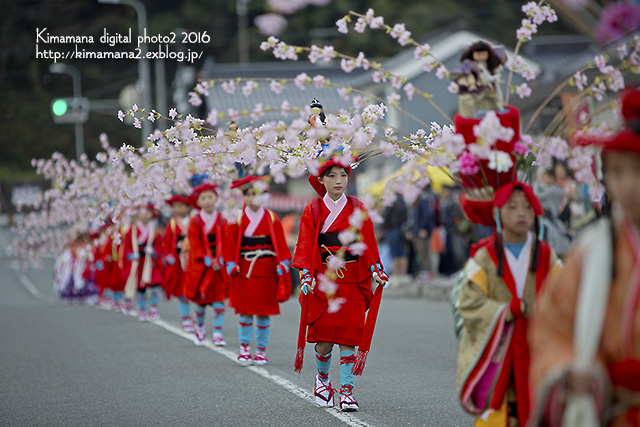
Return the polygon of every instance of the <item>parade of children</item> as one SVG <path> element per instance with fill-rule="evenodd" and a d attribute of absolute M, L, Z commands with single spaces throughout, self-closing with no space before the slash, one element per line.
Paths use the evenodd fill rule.
<path fill-rule="evenodd" d="M 182 331 L 191 334 L 197 347 L 206 345 L 205 311 L 212 306 L 211 346 L 223 347 L 227 344 L 223 335 L 226 307 L 232 308 L 238 320 L 238 354 L 234 357 L 240 366 L 267 366 L 273 316 L 281 314 L 280 306 L 296 294 L 300 303 L 298 336 L 289 361 L 296 372 L 302 372 L 306 343 L 314 344 L 315 372 L 312 398 L 317 407 L 357 412 L 367 404 L 356 399 L 355 377 L 363 373 L 370 351 L 378 317 L 384 291 L 390 279 L 381 262 L 373 222 L 366 205 L 347 190 L 360 159 L 341 152 L 323 161 L 307 179 L 316 196 L 300 214 L 295 250 L 292 257 L 279 216 L 269 208 L 271 177 L 248 174 L 225 183 L 225 197 L 240 202 L 234 216 L 222 215 L 220 199 L 221 186 L 207 177 L 186 196 L 174 194 L 166 200 L 172 212 L 161 237 L 156 208 L 150 202 L 136 207 L 129 222 L 117 229 L 122 241 L 108 232 L 110 223 L 86 239 L 75 242 L 56 260 L 55 287 L 67 302 L 95 304 L 99 292 L 102 308 L 129 313 L 126 300 L 136 305 L 135 314 L 141 321 L 159 322 L 160 289 L 169 300 L 177 300 Z M 569 254 L 566 270 L 545 238 L 544 218 L 548 208 L 557 214 L 560 195 L 543 206 L 532 186 L 516 179 L 508 180 L 486 168 L 464 177 L 456 204 L 470 222 L 494 229 L 491 235 L 473 244 L 469 256 L 453 286 L 452 301 L 458 341 L 457 393 L 462 408 L 475 418 L 475 426 L 559 425 L 552 405 L 568 405 L 563 417 L 576 416 L 574 407 L 552 394 L 559 386 L 553 369 L 557 366 L 570 394 L 620 387 L 635 390 L 634 380 L 625 379 L 622 373 L 636 377 L 632 346 L 612 350 L 616 355 L 606 371 L 587 365 L 581 371 L 557 365 L 570 362 L 576 353 L 567 350 L 566 358 L 550 360 L 543 342 L 559 333 L 544 329 L 555 323 L 570 326 L 576 307 L 561 321 L 555 318 L 565 312 L 557 307 L 547 307 L 567 292 L 556 283 L 572 270 L 578 276 L 579 267 Z M 611 216 L 617 235 L 607 237 L 616 244 L 636 244 L 620 231 L 633 226 L 633 204 L 616 201 L 632 200 L 633 176 L 637 135 L 630 129 L 603 143 L 607 186 L 611 199 L 603 209 Z M 606 419 L 608 403 L 596 393 L 586 406 L 600 408 L 594 417 Z M 461 134 L 484 119 L 457 117 Z M 494 187 L 481 189 L 473 184 L 484 174 Z M 291 269 L 300 277 L 300 289 L 292 290 Z M 636 112 L 627 106 L 628 125 L 632 130 Z M 622 404 L 634 408 L 626 395 L 615 394 Z M 635 313 L 635 306 L 617 308 L 615 313 Z M 624 100 L 626 106 L 637 101 L 637 90 Z M 531 377 L 530 367 L 551 377 Z M 610 269 L 626 271 L 630 261 Z M 564 330 L 558 340 L 566 340 L 573 333 Z M 334 350 L 337 369 L 330 373 Z M 624 417 L 631 419 L 637 415 L 631 408 Z M 591 359 L 605 357 L 591 349 Z M 554 347 L 558 351 L 568 348 L 565 342 Z M 576 300 L 576 290 L 566 298 Z M 316 110 L 323 107 L 315 99 Z M 588 256 L 578 249 L 577 256 Z"/>
<path fill-rule="evenodd" d="M 43 185 L 34 201 L 19 202 L 19 223 L 0 236 L 13 241 L 0 256 L 0 276 L 10 271 L 0 290 L 3 371 L 0 416 L 6 425 L 350 425 L 517 427 L 640 427 L 640 32 L 639 1 L 531 1 L 510 12 L 521 15 L 513 45 L 474 33 L 486 23 L 461 30 L 457 24 L 434 35 L 414 34 L 391 13 L 386 21 L 373 10 L 343 14 L 348 3 L 314 0 L 253 2 L 237 0 L 239 65 L 227 68 L 226 55 L 177 66 L 172 107 L 162 81 L 174 68 L 155 58 L 152 83 L 145 57 L 138 81 L 120 94 L 112 125 L 136 132 L 136 144 L 117 133 L 112 145 L 105 133 L 81 149 L 82 132 L 93 133 L 96 110 L 112 108 L 116 100 L 89 100 L 108 89 L 58 100 L 88 107 L 82 114 L 55 116 L 56 124 L 76 124 L 77 159 L 55 152 L 49 158 L 30 161 Z M 336 28 L 312 30 L 314 45 L 290 45 L 284 16 L 306 7 L 320 8 L 331 3 Z M 544 35 L 546 44 L 531 42 L 539 27 L 556 22 L 559 14 L 595 40 Z M 216 31 L 186 33 L 191 50 L 226 44 L 221 18 L 211 22 Z M 361 40 L 361 52 L 337 52 L 350 44 L 323 45 L 349 32 L 378 34 Z M 404 51 L 388 58 L 369 57 L 388 52 L 371 46 L 384 38 Z M 180 13 L 149 21 L 179 28 Z M 263 20 L 279 20 L 283 36 L 262 29 Z M 52 64 L 49 73 L 76 75 L 72 65 Z M 133 6 L 142 22 L 138 1 L 98 1 Z M 259 33 L 268 36 L 250 52 L 247 46 Z M 304 44 L 303 27 L 293 27 Z M 485 16 L 476 5 L 468 13 Z M 585 21 L 585 13 L 605 16 Z"/>

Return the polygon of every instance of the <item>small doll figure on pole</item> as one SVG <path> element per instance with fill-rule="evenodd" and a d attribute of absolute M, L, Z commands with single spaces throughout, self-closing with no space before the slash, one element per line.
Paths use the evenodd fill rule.
<path fill-rule="evenodd" d="M 473 118 L 482 115 L 484 111 L 493 110 L 500 112 L 504 107 L 500 86 L 502 66 L 506 61 L 506 56 L 502 47 L 493 47 L 485 41 L 478 41 L 470 46 L 462 53 L 460 66 L 451 73 L 452 79 L 458 86 L 459 104 L 458 113 L 463 117 Z"/>

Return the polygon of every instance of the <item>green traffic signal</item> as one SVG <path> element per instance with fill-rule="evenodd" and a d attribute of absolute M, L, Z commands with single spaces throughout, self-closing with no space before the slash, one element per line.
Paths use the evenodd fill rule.
<path fill-rule="evenodd" d="M 64 115 L 67 112 L 68 108 L 68 104 L 66 100 L 64 99 L 56 99 L 52 104 L 52 111 L 54 115 L 59 117 Z"/>

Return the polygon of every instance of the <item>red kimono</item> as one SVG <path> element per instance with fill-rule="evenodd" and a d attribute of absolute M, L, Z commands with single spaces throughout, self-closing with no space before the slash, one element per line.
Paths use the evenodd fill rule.
<path fill-rule="evenodd" d="M 188 263 L 183 282 L 183 292 L 187 298 L 197 304 L 204 305 L 223 301 L 228 295 L 228 290 L 224 278 L 220 259 L 222 255 L 222 238 L 226 221 L 216 211 L 217 217 L 210 231 L 205 233 L 205 224 L 200 213 L 193 216 L 189 222 L 187 238 L 189 247 Z M 213 262 L 209 267 L 205 265 L 205 255 Z"/>
<path fill-rule="evenodd" d="M 345 256 L 346 265 L 337 274 L 336 283 L 338 287 L 335 297 L 345 299 L 338 311 L 329 314 L 327 297 L 316 285 L 314 292 L 307 295 L 307 310 L 306 323 L 308 327 L 306 338 L 307 342 L 329 342 L 353 346 L 360 346 L 365 324 L 365 314 L 369 307 L 372 297 L 372 274 L 369 270 L 370 266 L 380 261 L 372 220 L 366 218 L 360 231 L 366 248 L 363 254 L 359 256 L 346 251 Z M 310 270 L 317 281 L 318 274 L 325 272 L 328 258 L 344 248 L 337 237 L 339 233 L 349 228 L 349 218 L 357 207 L 366 212 L 364 205 L 354 196 L 346 196 L 346 204 L 325 232 L 320 232 L 331 213 L 322 198 L 314 199 L 305 209 L 301 218 L 300 230 L 293 263 L 294 268 Z M 301 293 L 300 298 L 306 297 Z"/>
<path fill-rule="evenodd" d="M 280 314 L 279 302 L 288 300 L 291 290 L 291 281 L 288 271 L 281 276 L 277 276 L 276 269 L 278 263 L 292 259 L 286 241 L 280 220 L 276 214 L 262 207 L 256 214 L 251 211 L 247 214 L 249 208 L 245 207 L 242 215 L 238 222 L 227 227 L 227 239 L 225 239 L 225 261 L 234 261 L 239 268 L 239 273 L 232 273 L 231 286 L 231 305 L 237 314 L 270 316 Z"/>
<path fill-rule="evenodd" d="M 148 287 L 161 285 L 163 276 L 162 255 L 162 237 L 155 227 L 147 226 L 149 231 L 146 236 L 141 230 L 141 223 L 133 224 L 127 232 L 124 241 L 123 261 L 124 265 L 120 275 L 125 284 L 128 279 L 136 257 L 138 257 L 137 273 L 138 279 L 138 290 L 143 290 Z M 151 265 L 151 269 L 150 280 L 146 282 L 143 279 L 143 273 L 147 250 L 146 251 L 147 243 L 153 238 L 153 250 L 150 255 Z M 134 249 L 133 234 L 134 230 L 136 233 L 136 237 L 138 248 L 137 254 Z"/>
<path fill-rule="evenodd" d="M 107 240 L 102 246 L 98 247 L 96 258 L 96 261 L 101 260 L 104 264 L 104 269 L 97 272 L 96 278 L 101 289 L 110 289 L 115 292 L 124 292 L 125 282 L 126 281 L 122 280 L 119 263 L 119 246 L 114 241 L 111 236 L 108 236 Z"/>
<path fill-rule="evenodd" d="M 166 227 L 163 239 L 163 252 L 165 256 L 165 271 L 163 279 L 163 288 L 168 299 L 172 296 L 177 297 L 183 296 L 183 283 L 184 269 L 181 261 L 181 257 L 184 241 L 187 234 L 188 225 L 184 225 L 182 220 L 174 215 L 169 222 Z M 167 258 L 172 259 L 172 264 Z"/>

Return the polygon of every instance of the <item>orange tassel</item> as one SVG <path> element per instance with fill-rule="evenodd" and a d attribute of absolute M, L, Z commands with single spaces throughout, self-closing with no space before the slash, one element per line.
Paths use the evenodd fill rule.
<path fill-rule="evenodd" d="M 307 302 L 308 296 L 301 293 L 299 298 L 301 305 L 301 316 L 299 325 L 299 329 L 297 345 L 297 351 L 295 360 L 294 365 L 294 371 L 300 373 L 303 365 L 304 351 L 306 342 L 307 322 L 306 324 L 307 316 Z"/>
<path fill-rule="evenodd" d="M 363 335 L 358 350 L 356 361 L 352 368 L 353 375 L 361 375 L 363 371 L 370 348 L 373 335 L 381 302 L 383 286 L 378 285 L 374 293 L 366 320 Z"/>

